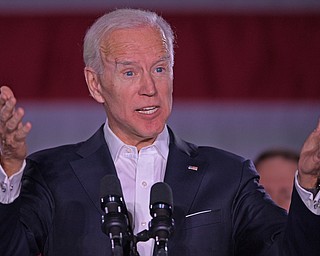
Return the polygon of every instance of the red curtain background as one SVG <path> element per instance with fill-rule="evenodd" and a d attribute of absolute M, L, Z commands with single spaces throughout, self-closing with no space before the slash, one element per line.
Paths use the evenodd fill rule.
<path fill-rule="evenodd" d="M 172 25 L 177 35 L 177 40 L 175 70 L 175 86 L 174 93 L 176 99 L 227 100 L 319 100 L 320 93 L 320 14 L 224 14 L 220 13 L 200 14 L 171 14 L 162 14 Z M 88 98 L 88 93 L 86 88 L 83 74 L 82 47 L 83 37 L 87 29 L 100 14 L 21 15 L 0 15 L 0 83 L 10 85 L 19 99 L 75 99 Z"/>

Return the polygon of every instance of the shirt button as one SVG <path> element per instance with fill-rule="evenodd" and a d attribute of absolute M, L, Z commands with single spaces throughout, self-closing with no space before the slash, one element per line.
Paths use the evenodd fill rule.
<path fill-rule="evenodd" d="M 141 186 L 142 184 L 142 187 L 146 188 L 148 184 L 146 181 L 142 181 Z"/>
<path fill-rule="evenodd" d="M 146 226 L 147 223 L 144 221 L 142 222 L 141 223 L 141 224 L 143 227 Z"/>
<path fill-rule="evenodd" d="M 129 153 L 133 152 L 132 151 L 130 148 L 126 148 L 126 152 Z"/>

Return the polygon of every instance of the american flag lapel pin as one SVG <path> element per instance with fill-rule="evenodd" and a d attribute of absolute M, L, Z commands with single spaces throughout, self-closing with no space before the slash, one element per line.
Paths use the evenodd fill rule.
<path fill-rule="evenodd" d="M 197 171 L 198 171 L 198 166 L 194 166 L 190 165 L 188 166 L 188 170 Z"/>

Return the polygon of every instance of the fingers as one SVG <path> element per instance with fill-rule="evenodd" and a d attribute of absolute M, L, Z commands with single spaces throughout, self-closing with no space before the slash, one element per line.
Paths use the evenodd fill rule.
<path fill-rule="evenodd" d="M 7 156 L 20 155 L 21 151 L 24 156 L 25 146 L 25 141 L 28 134 L 31 128 L 31 124 L 29 123 L 23 124 L 22 120 L 24 116 L 24 111 L 21 107 L 17 108 L 16 105 L 17 102 L 11 89 L 5 85 L 0 88 L 0 144 L 1 153 L 2 157 Z"/>
<path fill-rule="evenodd" d="M 24 109 L 15 107 L 17 102 L 11 89 L 6 86 L 0 87 L 0 163 L 2 167 L 8 176 L 9 177 L 18 171 L 19 171 L 27 154 L 26 138 L 31 129 L 31 124 L 28 122 L 23 124 L 22 120 L 24 116 Z"/>
<path fill-rule="evenodd" d="M 9 98 L 5 103 L 0 110 L 0 129 L 2 137 L 8 133 L 10 133 L 14 131 L 18 126 L 21 121 L 22 123 L 22 119 L 24 115 L 24 110 L 21 108 L 15 109 L 16 102 L 15 98 Z"/>
<path fill-rule="evenodd" d="M 14 114 L 15 112 L 16 100 L 13 95 L 14 94 L 3 93 L 1 91 L 0 98 L 0 125 L 2 125 L 6 123 Z M 19 115 L 22 113 L 17 113 L 19 117 Z M 14 117 L 17 118 L 17 117 L 18 116 Z"/>
<path fill-rule="evenodd" d="M 10 117 L 9 113 L 6 117 L 8 118 L 5 120 L 6 124 L 6 129 L 8 132 L 12 132 L 17 129 L 19 125 L 22 121 L 22 119 L 24 115 L 24 110 L 22 108 L 18 108 L 16 111 L 12 111 L 12 115 Z"/>
<path fill-rule="evenodd" d="M 11 132 L 7 132 L 7 133 L 2 135 L 0 145 L 1 143 L 3 148 L 5 146 L 9 146 L 12 148 L 16 148 L 16 145 L 21 143 L 25 143 L 25 141 L 32 127 L 30 122 L 28 122 L 25 124 L 24 124 L 21 122 L 19 122 L 18 126 Z"/>
<path fill-rule="evenodd" d="M 0 107 L 5 104 L 8 99 L 10 98 L 14 98 L 13 92 L 12 91 L 9 87 L 5 86 L 1 86 L 3 87 L 0 87 Z"/>
<path fill-rule="evenodd" d="M 25 141 L 26 138 L 30 131 L 32 127 L 30 122 L 27 122 L 27 123 L 23 125 L 22 122 L 20 122 L 17 129 L 15 134 L 15 138 L 14 139 L 18 142 Z"/>
<path fill-rule="evenodd" d="M 6 137 L 7 134 L 13 132 L 17 129 L 17 138 L 23 137 L 23 134 L 27 131 L 31 127 L 29 123 L 26 127 L 22 124 L 22 119 L 24 115 L 24 110 L 21 108 L 16 108 L 16 100 L 11 89 L 6 86 L 4 86 L 0 88 L 0 128 L 1 138 Z M 21 127 L 18 129 L 19 125 Z"/>

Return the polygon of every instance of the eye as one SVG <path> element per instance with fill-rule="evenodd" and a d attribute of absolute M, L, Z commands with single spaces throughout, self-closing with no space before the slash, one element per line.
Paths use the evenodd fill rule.
<path fill-rule="evenodd" d="M 132 71 L 128 71 L 124 73 L 126 77 L 127 76 L 128 77 L 132 77 L 134 74 L 134 72 Z"/>
<path fill-rule="evenodd" d="M 164 69 L 163 67 L 157 67 L 155 71 L 157 72 L 155 73 L 161 73 L 165 70 Z"/>

